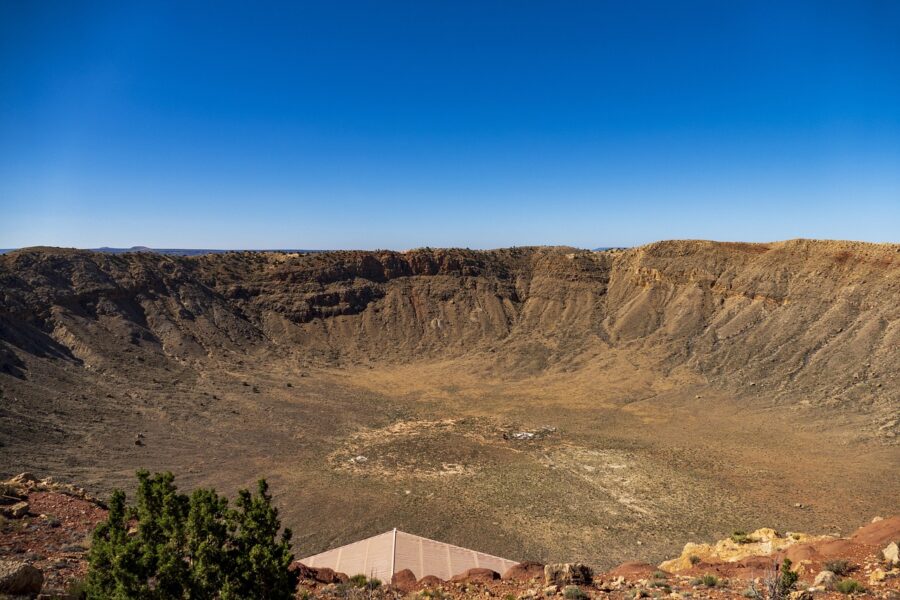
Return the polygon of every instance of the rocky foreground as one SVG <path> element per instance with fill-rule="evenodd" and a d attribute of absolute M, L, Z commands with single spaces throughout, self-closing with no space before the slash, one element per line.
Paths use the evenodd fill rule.
<path fill-rule="evenodd" d="M 604 573 L 595 573 L 589 566 L 575 563 L 546 565 L 533 562 L 520 563 L 502 575 L 487 569 L 471 569 L 445 582 L 430 576 L 417 580 L 411 571 L 398 572 L 391 582 L 378 582 L 294 563 L 300 574 L 297 598 L 501 598 L 508 600 L 554 597 L 576 600 L 592 598 L 776 598 L 772 591 L 777 566 L 788 558 L 799 579 L 783 598 L 800 599 L 854 597 L 900 600 L 900 515 L 887 518 L 877 517 L 848 537 L 760 529 L 751 533 L 735 532 L 730 538 L 713 543 L 687 543 L 681 555 L 656 566 L 638 562 L 624 563 Z M 23 474 L 0 484 L 0 597 L 80 598 L 80 583 L 86 572 L 91 530 L 107 516 L 103 503 L 75 486 Z"/>

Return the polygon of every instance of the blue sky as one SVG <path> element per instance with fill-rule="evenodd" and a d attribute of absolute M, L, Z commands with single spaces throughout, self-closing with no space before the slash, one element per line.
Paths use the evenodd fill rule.
<path fill-rule="evenodd" d="M 761 241 L 801 237 L 900 242 L 900 2 L 720 2 L 420 2 L 203 3 L 181 2 L 0 2 L 0 248 L 33 245 L 240 248 L 406 248 L 426 245 L 482 247 L 540 244 L 626 246 L 675 237 Z"/>

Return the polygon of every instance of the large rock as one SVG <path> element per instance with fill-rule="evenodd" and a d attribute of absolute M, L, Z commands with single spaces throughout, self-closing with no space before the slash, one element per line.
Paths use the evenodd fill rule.
<path fill-rule="evenodd" d="M 418 586 L 417 578 L 413 572 L 409 569 L 404 569 L 393 574 L 390 584 L 392 588 L 404 593 L 408 593 L 414 591 Z"/>
<path fill-rule="evenodd" d="M 5 506 L 0 506 L 0 515 L 10 519 L 19 519 L 27 515 L 29 511 L 29 504 L 25 501 Z"/>
<path fill-rule="evenodd" d="M 309 567 L 299 562 L 295 562 L 290 565 L 289 570 L 297 572 L 300 579 L 304 579 L 313 580 L 320 583 L 328 584 L 348 583 L 349 578 L 345 573 L 335 572 L 332 568 L 323 567 L 319 568 Z"/>
<path fill-rule="evenodd" d="M 298 561 L 296 561 L 287 568 L 291 572 L 296 572 L 300 580 L 316 580 L 316 569 L 309 567 Z"/>
<path fill-rule="evenodd" d="M 814 581 L 814 587 L 823 587 L 827 590 L 831 590 L 836 582 L 836 575 L 833 571 L 824 570 L 817 574 Z"/>
<path fill-rule="evenodd" d="M 882 555 L 888 566 L 892 568 L 896 566 L 900 566 L 900 547 L 897 542 L 892 542 L 882 550 Z"/>
<path fill-rule="evenodd" d="M 522 581 L 529 581 L 535 578 L 538 578 L 544 575 L 544 564 L 532 561 L 525 561 L 512 566 L 502 575 L 502 580 Z"/>
<path fill-rule="evenodd" d="M 562 563 L 546 565 L 544 569 L 545 583 L 547 586 L 554 585 L 561 587 L 568 585 L 584 585 L 592 583 L 593 573 L 591 568 L 586 565 L 579 563 Z"/>
<path fill-rule="evenodd" d="M 755 556 L 767 556 L 799 544 L 834 539 L 828 536 L 811 536 L 801 533 L 780 534 L 771 528 L 760 528 L 746 535 L 739 542 L 731 537 L 720 540 L 714 544 L 694 543 L 686 543 L 680 557 L 660 563 L 659 568 L 664 571 L 674 573 L 690 570 L 697 559 L 708 564 L 739 561 Z"/>
<path fill-rule="evenodd" d="M 478 582 L 483 583 L 501 579 L 500 574 L 490 569 L 484 568 L 472 568 L 454 576 L 449 580 L 452 582 L 461 583 L 474 583 Z"/>
<path fill-rule="evenodd" d="M 43 585 L 44 577 L 41 570 L 22 562 L 10 561 L 0 561 L 0 594 L 19 595 L 35 595 L 40 592 Z"/>

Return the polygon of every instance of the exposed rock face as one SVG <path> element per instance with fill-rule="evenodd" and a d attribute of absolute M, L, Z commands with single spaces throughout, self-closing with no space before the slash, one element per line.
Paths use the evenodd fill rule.
<path fill-rule="evenodd" d="M 41 570 L 22 562 L 8 561 L 4 560 L 0 562 L 0 593 L 12 595 L 35 595 L 39 593 L 43 585 L 44 577 Z"/>
<path fill-rule="evenodd" d="M 614 347 L 654 353 L 665 370 L 683 365 L 740 395 L 763 389 L 769 397 L 866 406 L 880 435 L 895 436 L 900 426 L 894 410 L 900 391 L 890 378 L 900 372 L 900 303 L 892 301 L 900 294 L 900 246 L 797 240 L 768 244 L 736 244 L 690 241 L 661 242 L 619 252 L 593 252 L 562 248 L 519 248 L 482 252 L 456 249 L 397 252 L 333 252 L 317 254 L 235 253 L 182 258 L 144 253 L 117 255 L 58 249 L 25 249 L 0 256 L 0 371 L 24 377 L 21 352 L 101 367 L 127 348 L 137 356 L 189 360 L 254 348 L 272 352 L 355 360 L 405 361 L 426 356 L 455 356 L 486 351 L 501 342 L 503 351 L 494 359 L 527 374 L 565 363 L 592 349 Z"/>
<path fill-rule="evenodd" d="M 549 586 L 553 585 L 562 587 L 568 585 L 586 585 L 592 582 L 593 574 L 591 568 L 586 565 L 579 563 L 563 563 L 557 564 L 546 565 L 544 570 L 545 584 Z"/>
<path fill-rule="evenodd" d="M 828 536 L 811 536 L 801 533 L 796 533 L 781 535 L 771 528 L 762 528 L 747 534 L 740 542 L 728 537 L 713 544 L 691 543 L 686 544 L 680 556 L 674 559 L 661 563 L 658 568 L 670 572 L 688 571 L 698 559 L 706 563 L 729 562 L 736 562 L 751 557 L 769 555 L 775 552 L 784 550 L 798 544 L 833 539 Z M 791 555 L 790 558 L 796 562 L 806 557 L 800 557 Z"/>

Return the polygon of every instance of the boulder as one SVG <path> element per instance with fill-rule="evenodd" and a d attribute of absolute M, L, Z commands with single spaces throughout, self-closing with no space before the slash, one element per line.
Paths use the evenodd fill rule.
<path fill-rule="evenodd" d="M 5 506 L 0 506 L 0 515 L 1 515 L 9 519 L 19 519 L 27 515 L 29 511 L 29 504 L 25 501 Z"/>
<path fill-rule="evenodd" d="M 346 574 L 337 572 L 330 568 L 326 567 L 317 568 L 304 566 L 300 563 L 294 563 L 300 566 L 301 576 L 308 579 L 312 579 L 320 583 L 327 584 L 347 583 L 350 579 Z"/>
<path fill-rule="evenodd" d="M 506 570 L 502 576 L 502 580 L 523 581 L 528 581 L 543 576 L 544 572 L 544 564 L 532 561 L 525 561 L 512 566 Z"/>
<path fill-rule="evenodd" d="M 882 550 L 882 555 L 889 568 L 900 566 L 900 547 L 897 542 L 892 542 Z"/>
<path fill-rule="evenodd" d="M 418 580 L 418 586 L 421 588 L 434 588 L 443 585 L 444 581 L 438 577 L 431 575 L 427 575 Z"/>
<path fill-rule="evenodd" d="M 296 561 L 290 565 L 288 569 L 291 572 L 297 572 L 300 580 L 316 580 L 316 569 L 309 567 L 298 561 Z"/>
<path fill-rule="evenodd" d="M 22 562 L 1 560 L 0 565 L 0 594 L 17 595 L 35 595 L 40 592 L 44 581 L 42 570 Z"/>
<path fill-rule="evenodd" d="M 813 587 L 822 587 L 827 590 L 832 589 L 837 579 L 836 574 L 831 571 L 825 570 L 817 574 L 814 580 Z"/>
<path fill-rule="evenodd" d="M 591 568 L 586 565 L 579 563 L 562 563 L 556 564 L 546 565 L 544 569 L 545 584 L 563 587 L 567 585 L 586 585 L 591 583 L 593 575 Z"/>
<path fill-rule="evenodd" d="M 393 574 L 390 584 L 392 588 L 404 593 L 408 593 L 414 591 L 418 585 L 417 579 L 414 573 L 409 569 L 404 569 Z"/>
<path fill-rule="evenodd" d="M 471 568 L 463 572 L 454 576 L 450 580 L 451 582 L 462 583 L 490 582 L 501 578 L 500 574 L 490 569 L 484 568 Z"/>

